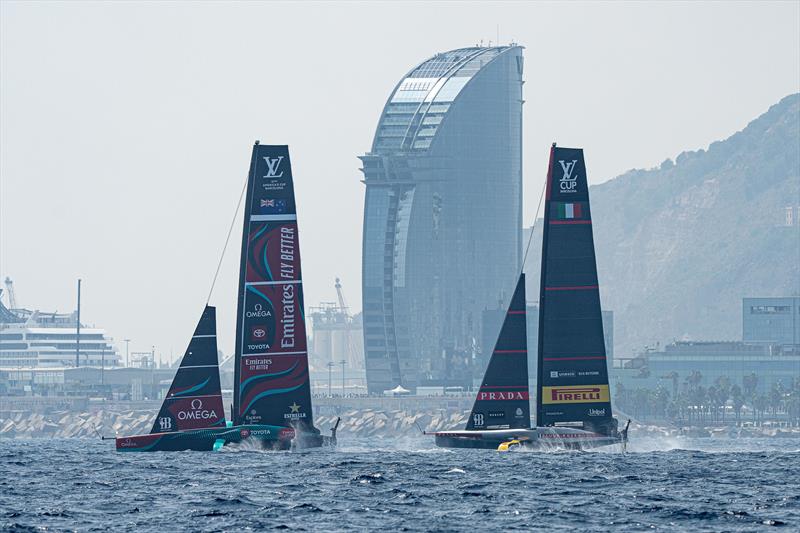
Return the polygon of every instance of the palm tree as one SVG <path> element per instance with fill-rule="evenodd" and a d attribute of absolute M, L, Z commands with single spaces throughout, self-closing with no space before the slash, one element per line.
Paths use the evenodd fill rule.
<path fill-rule="evenodd" d="M 738 385 L 734 385 L 731 389 L 731 395 L 732 399 L 733 407 L 736 417 L 736 426 L 740 425 L 740 418 L 741 410 L 744 404 L 744 397 L 741 389 Z"/>
<path fill-rule="evenodd" d="M 719 402 L 718 395 L 718 391 L 716 387 L 712 385 L 707 389 L 708 404 L 709 414 L 711 415 L 712 423 L 716 423 Z"/>
<path fill-rule="evenodd" d="M 660 418 L 664 418 L 666 415 L 667 405 L 669 402 L 670 394 L 663 386 L 659 385 L 652 396 L 653 412 Z"/>
<path fill-rule="evenodd" d="M 677 397 L 678 393 L 678 382 L 679 374 L 675 371 L 666 374 L 662 376 L 662 379 L 670 379 L 672 382 L 672 396 L 673 398 Z"/>
<path fill-rule="evenodd" d="M 731 387 L 730 384 L 730 379 L 726 376 L 721 376 L 716 379 L 717 389 L 717 401 L 722 410 L 722 423 L 725 424 L 725 416 L 727 403 L 730 396 Z"/>
<path fill-rule="evenodd" d="M 754 421 L 757 417 L 759 422 L 763 422 L 763 413 L 767 408 L 769 404 L 767 396 L 763 394 L 754 396 L 753 406 L 754 410 Z"/>
<path fill-rule="evenodd" d="M 750 398 L 755 394 L 758 382 L 758 377 L 753 371 L 752 373 L 743 377 L 743 392 L 745 397 Z"/>

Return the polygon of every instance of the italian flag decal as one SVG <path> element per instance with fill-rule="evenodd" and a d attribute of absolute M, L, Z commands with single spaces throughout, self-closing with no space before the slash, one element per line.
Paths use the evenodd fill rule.
<path fill-rule="evenodd" d="M 582 218 L 583 211 L 581 203 L 559 203 L 557 207 L 557 217 L 560 219 L 578 219 Z"/>

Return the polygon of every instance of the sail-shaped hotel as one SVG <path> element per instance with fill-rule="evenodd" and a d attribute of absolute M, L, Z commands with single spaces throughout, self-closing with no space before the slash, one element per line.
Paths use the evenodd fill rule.
<path fill-rule="evenodd" d="M 411 69 L 394 88 L 381 114 L 371 150 L 361 157 L 366 188 L 363 241 L 363 298 L 364 344 L 369 392 L 378 393 L 399 386 L 412 390 L 420 386 L 469 386 L 484 370 L 477 365 L 482 311 L 507 301 L 513 292 L 521 261 L 523 48 L 514 44 L 507 46 L 466 48 L 440 53 Z"/>

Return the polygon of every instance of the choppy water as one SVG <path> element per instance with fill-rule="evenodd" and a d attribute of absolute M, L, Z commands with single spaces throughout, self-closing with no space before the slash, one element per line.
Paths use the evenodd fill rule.
<path fill-rule="evenodd" d="M 189 452 L 130 454 L 115 453 L 110 442 L 66 440 L 0 441 L 0 529 L 15 531 L 54 530 L 181 530 L 208 531 L 267 528 L 323 531 L 346 530 L 565 530 L 590 531 L 625 530 L 758 531 L 781 525 L 786 530 L 800 530 L 800 439 L 714 441 L 710 439 L 668 442 L 636 439 L 634 434 L 630 452 L 515 452 L 506 454 L 481 450 L 443 450 L 420 438 L 389 442 L 340 439 L 340 448 L 297 453 L 226 450 L 220 453 Z"/>

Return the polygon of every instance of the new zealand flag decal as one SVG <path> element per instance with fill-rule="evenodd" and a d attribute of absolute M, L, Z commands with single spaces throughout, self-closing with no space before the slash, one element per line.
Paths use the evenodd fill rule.
<path fill-rule="evenodd" d="M 282 214 L 286 212 L 287 204 L 286 199 L 260 199 L 258 209 L 259 214 Z"/>

